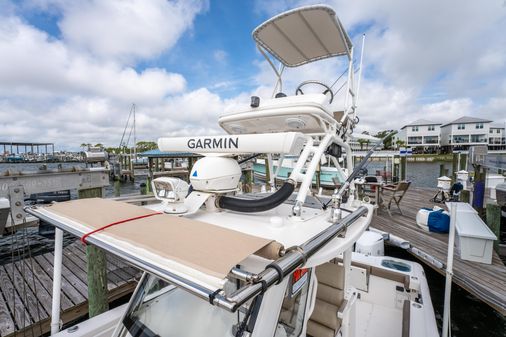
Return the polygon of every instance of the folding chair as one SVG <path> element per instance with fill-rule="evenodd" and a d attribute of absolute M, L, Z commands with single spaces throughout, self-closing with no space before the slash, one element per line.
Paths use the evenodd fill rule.
<path fill-rule="evenodd" d="M 400 204 L 409 187 L 411 182 L 402 181 L 396 185 L 392 186 L 383 186 L 383 195 L 386 191 L 389 195 L 384 197 L 389 200 L 386 208 L 390 216 L 392 216 L 391 211 L 391 206 L 393 201 L 398 209 L 402 216 L 403 215 L 402 211 L 400 207 Z"/>

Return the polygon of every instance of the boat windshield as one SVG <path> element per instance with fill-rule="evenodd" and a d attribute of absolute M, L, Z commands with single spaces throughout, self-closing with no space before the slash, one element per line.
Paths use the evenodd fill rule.
<path fill-rule="evenodd" d="M 234 336 L 233 331 L 244 314 L 232 313 L 220 308 L 211 305 L 207 302 L 176 287 L 152 275 L 146 275 L 140 287 L 132 304 L 123 321 L 123 329 L 119 336 L 142 337 L 167 337 L 172 336 L 185 337 L 196 336 L 221 337 Z"/>

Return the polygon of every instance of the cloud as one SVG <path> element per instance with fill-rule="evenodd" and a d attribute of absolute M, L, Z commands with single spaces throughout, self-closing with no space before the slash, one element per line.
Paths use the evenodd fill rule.
<path fill-rule="evenodd" d="M 107 62 L 98 60 L 85 54 L 80 54 L 70 48 L 61 41 L 53 39 L 46 33 L 24 23 L 18 17 L 7 17 L 0 20 L 0 54 L 2 58 L 0 65 L 0 95 L 29 96 L 35 95 L 49 96 L 71 94 L 79 94 L 100 95 L 130 101 L 146 101 L 160 99 L 169 94 L 180 92 L 185 88 L 186 81 L 182 75 L 168 72 L 164 69 L 154 68 L 148 68 L 140 72 L 132 68 L 111 61 Z"/>
<path fill-rule="evenodd" d="M 213 51 L 213 57 L 217 62 L 221 63 L 225 63 L 227 59 L 228 55 L 227 52 L 221 49 L 220 49 Z"/>
<path fill-rule="evenodd" d="M 153 58 L 174 46 L 184 32 L 191 28 L 196 15 L 207 10 L 208 6 L 207 1 L 191 0 L 178 0 L 174 1 L 158 0 L 109 0 L 105 1 L 97 0 L 69 1 L 56 0 L 42 1 L 32 1 L 32 7 L 48 11 L 61 11 L 62 19 L 57 23 L 64 40 L 74 49 L 80 50 L 101 58 L 132 61 L 133 60 Z"/>

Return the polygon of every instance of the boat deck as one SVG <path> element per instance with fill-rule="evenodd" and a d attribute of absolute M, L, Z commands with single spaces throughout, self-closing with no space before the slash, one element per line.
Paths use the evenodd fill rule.
<path fill-rule="evenodd" d="M 371 222 L 371 227 L 392 234 L 410 242 L 412 246 L 432 256 L 446 264 L 448 245 L 448 234 L 443 234 L 428 232 L 417 226 L 415 219 L 418 210 L 423 207 L 444 206 L 443 204 L 435 204 L 429 201 L 433 196 L 434 189 L 410 188 L 401 203 L 402 215 L 396 210 L 392 211 L 392 217 L 385 210 L 379 210 Z M 453 267 L 453 281 L 473 295 L 489 305 L 502 314 L 506 316 L 506 268 L 496 252 L 493 252 L 493 259 L 491 265 L 462 260 L 456 249 Z M 443 271 L 427 263 L 441 274 Z"/>
<path fill-rule="evenodd" d="M 51 300 L 53 271 L 53 253 L 47 253 L 0 266 L 0 336 L 8 337 L 13 336 L 39 336 L 50 331 Z M 61 306 L 61 318 L 64 324 L 87 315 L 88 311 L 87 275 L 85 247 L 79 242 L 74 242 L 64 248 L 63 253 L 62 287 Z M 107 258 L 108 286 L 108 298 L 109 302 L 120 298 L 133 292 L 136 285 L 136 278 L 140 275 L 138 270 L 128 265 L 117 258 L 108 254 Z"/>

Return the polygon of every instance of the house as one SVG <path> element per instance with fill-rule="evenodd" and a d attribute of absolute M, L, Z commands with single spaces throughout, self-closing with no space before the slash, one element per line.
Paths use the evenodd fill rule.
<path fill-rule="evenodd" d="M 488 145 L 490 150 L 502 150 L 506 149 L 505 134 L 505 125 L 503 124 L 490 124 L 488 138 Z"/>
<path fill-rule="evenodd" d="M 398 140 L 404 142 L 404 145 L 412 148 L 414 152 L 437 152 L 440 147 L 440 129 L 441 123 L 434 122 L 423 119 L 419 119 L 402 127 L 396 136 L 394 142 Z"/>
<path fill-rule="evenodd" d="M 441 146 L 445 151 L 462 150 L 467 150 L 469 146 L 480 145 L 488 145 L 489 141 L 490 125 L 492 121 L 484 119 L 464 116 L 441 126 Z"/>

